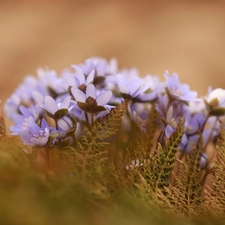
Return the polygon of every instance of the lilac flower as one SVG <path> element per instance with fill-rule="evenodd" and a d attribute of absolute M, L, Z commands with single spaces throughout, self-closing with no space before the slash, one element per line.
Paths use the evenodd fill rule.
<path fill-rule="evenodd" d="M 191 135 L 196 133 L 200 130 L 201 130 L 205 122 L 206 118 L 204 114 L 200 113 L 198 113 L 191 115 L 187 113 L 186 112 L 185 118 L 186 116 L 185 128 L 185 132 L 186 130 L 187 134 Z"/>
<path fill-rule="evenodd" d="M 129 77 L 127 74 L 123 75 L 121 74 L 117 74 L 117 82 L 119 90 L 122 96 L 123 97 L 129 99 L 134 99 L 137 101 L 150 101 L 154 100 L 157 96 L 157 93 L 152 91 L 146 94 L 145 92 L 152 86 L 151 82 L 147 82 L 143 79 L 139 77 L 136 73 L 132 72 Z"/>
<path fill-rule="evenodd" d="M 32 91 L 36 89 L 38 85 L 38 81 L 35 77 L 31 76 L 28 76 L 24 78 L 23 83 L 19 85 L 13 94 L 7 100 L 4 106 L 4 110 L 9 118 L 12 118 L 12 116 L 18 113 L 19 107 L 21 105 L 27 106 L 28 107 L 33 103 L 32 100 Z"/>
<path fill-rule="evenodd" d="M 41 126 L 40 128 L 35 122 L 32 122 L 28 123 L 28 128 L 26 131 L 22 132 L 20 136 L 25 145 L 38 146 L 43 147 L 41 146 L 45 146 L 48 143 L 50 135 L 50 128 L 45 119 L 42 119 Z"/>
<path fill-rule="evenodd" d="M 190 91 L 190 89 L 188 85 L 186 84 L 181 84 L 179 81 L 178 75 L 174 73 L 173 73 L 171 77 L 168 72 L 167 70 L 164 76 L 166 78 L 167 84 L 167 88 L 170 96 L 175 100 L 184 102 L 188 104 L 191 101 L 198 101 L 200 100 L 196 98 L 197 96 L 197 92 L 193 91 Z"/>
<path fill-rule="evenodd" d="M 95 57 L 86 60 L 84 65 L 73 65 L 71 66 L 77 70 L 82 70 L 85 75 L 90 74 L 91 71 L 94 70 L 95 70 L 95 76 L 102 76 L 106 74 L 111 74 L 116 73 L 118 69 L 117 64 L 117 60 L 114 58 L 112 58 L 108 63 L 105 59 L 101 58 Z"/>
<path fill-rule="evenodd" d="M 178 102 L 173 102 L 171 103 L 169 98 L 167 94 L 163 94 L 165 95 L 160 95 L 158 98 L 158 102 L 156 105 L 156 109 L 161 117 L 161 129 L 164 130 L 165 130 L 166 137 L 169 138 L 174 131 L 176 130 L 177 126 L 177 121 L 178 117 L 184 116 L 186 108 L 185 109 L 184 105 Z"/>
<path fill-rule="evenodd" d="M 19 108 L 20 114 L 16 114 L 12 116 L 12 119 L 15 124 L 15 126 L 11 126 L 10 129 L 12 131 L 12 135 L 18 135 L 22 132 L 27 130 L 28 128 L 28 124 L 31 122 L 35 122 L 36 120 L 37 115 L 35 114 L 34 109 L 33 107 L 29 108 L 29 109 L 23 106 L 19 106 Z"/>
<path fill-rule="evenodd" d="M 174 110 L 172 105 L 171 104 L 166 114 L 166 119 L 167 125 L 165 129 L 165 133 L 167 138 L 169 138 L 174 131 L 175 131 L 177 127 L 177 123 L 175 117 L 172 115 L 174 114 L 173 110 Z"/>
<path fill-rule="evenodd" d="M 42 108 L 47 114 L 49 116 L 54 119 L 60 119 L 66 115 L 68 114 L 70 108 L 69 107 L 71 99 L 71 97 L 69 96 L 66 97 L 62 103 L 58 103 L 50 96 L 46 96 L 43 104 L 41 101 L 37 100 Z"/>
<path fill-rule="evenodd" d="M 112 96 L 112 92 L 110 91 L 103 91 L 102 93 L 98 94 L 97 95 L 97 91 L 94 85 L 92 84 L 90 84 L 87 86 L 86 93 L 85 95 L 81 90 L 77 89 L 79 88 L 73 87 L 71 90 L 73 95 L 77 103 L 78 107 L 88 113 L 95 114 L 99 112 L 107 110 L 106 105 L 110 100 Z"/>
<path fill-rule="evenodd" d="M 36 90 L 43 93 L 45 94 L 43 95 L 49 95 L 55 98 L 55 97 L 64 92 L 63 88 L 61 86 L 62 78 L 58 76 L 57 72 L 53 70 L 51 70 L 47 68 L 43 69 L 44 68 L 39 68 L 37 69 L 37 73 L 39 80 L 39 90 Z"/>
<path fill-rule="evenodd" d="M 76 87 L 82 90 L 83 91 L 85 90 L 87 85 L 91 83 L 93 83 L 95 71 L 93 69 L 85 78 L 85 76 L 82 70 L 77 70 L 75 74 L 69 73 L 65 76 L 64 85 L 66 89 L 67 90 L 69 91 L 71 87 Z"/>

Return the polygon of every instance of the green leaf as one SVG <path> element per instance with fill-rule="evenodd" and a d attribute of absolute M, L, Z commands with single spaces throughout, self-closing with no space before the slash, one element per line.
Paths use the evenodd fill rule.
<path fill-rule="evenodd" d="M 61 109 L 55 112 L 55 113 L 53 118 L 58 120 L 59 119 L 60 119 L 67 115 L 68 113 L 68 109 L 64 108 L 62 109 Z"/>
<path fill-rule="evenodd" d="M 211 115 L 216 116 L 221 116 L 225 115 L 225 108 L 221 107 L 217 107 L 217 108 L 212 109 L 210 112 Z"/>
<path fill-rule="evenodd" d="M 102 111 L 106 111 L 106 108 L 102 106 L 96 106 L 93 111 L 93 113 L 97 113 Z"/>
<path fill-rule="evenodd" d="M 218 98 L 213 98 L 215 99 L 212 99 L 209 103 L 210 108 L 212 109 L 219 106 L 219 103 Z"/>
<path fill-rule="evenodd" d="M 94 108 L 89 105 L 89 104 L 82 102 L 77 101 L 77 104 L 79 108 L 88 113 L 92 113 L 93 109 Z"/>

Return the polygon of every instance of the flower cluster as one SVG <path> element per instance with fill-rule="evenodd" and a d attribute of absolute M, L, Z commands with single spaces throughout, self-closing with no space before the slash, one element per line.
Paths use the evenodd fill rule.
<path fill-rule="evenodd" d="M 107 115 L 111 109 L 125 100 L 128 101 L 127 113 L 123 118 L 121 129 L 122 131 L 132 133 L 133 124 L 142 131 L 146 130 L 146 122 L 149 111 L 154 105 L 158 114 L 158 126 L 160 135 L 157 139 L 163 146 L 176 130 L 179 123 L 184 123 L 184 130 L 182 139 L 179 146 L 179 150 L 185 153 L 190 153 L 194 146 L 198 144 L 200 133 L 202 134 L 202 146 L 203 150 L 201 159 L 201 167 L 207 166 L 207 156 L 204 152 L 208 144 L 218 135 L 219 129 L 219 120 L 225 113 L 225 90 L 219 88 L 214 90 L 210 89 L 207 96 L 201 98 L 197 96 L 197 92 L 190 90 L 189 86 L 180 82 L 177 74 L 170 75 L 167 71 L 164 73 L 165 81 L 160 81 L 159 77 L 150 75 L 140 76 L 137 69 L 118 69 L 116 60 L 112 59 L 108 61 L 102 58 L 91 58 L 86 60 L 84 64 L 78 65 L 73 65 L 59 74 L 52 70 L 46 69 L 38 69 L 37 76 L 27 76 L 21 84 L 6 102 L 4 109 L 8 117 L 12 119 L 15 125 L 10 128 L 12 135 L 19 135 L 24 143 L 23 144 L 42 147 L 49 146 L 60 146 L 64 144 L 76 146 L 76 142 L 81 136 L 85 128 L 90 129 L 94 125 L 95 121 Z"/>

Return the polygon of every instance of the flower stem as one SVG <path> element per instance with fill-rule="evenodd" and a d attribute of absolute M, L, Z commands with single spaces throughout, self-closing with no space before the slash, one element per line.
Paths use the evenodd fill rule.
<path fill-rule="evenodd" d="M 85 111 L 85 117 L 88 129 L 90 130 L 90 126 L 88 116 L 88 115 Z"/>
<path fill-rule="evenodd" d="M 60 137 L 58 140 L 59 142 L 59 148 L 60 160 L 62 160 L 62 145 Z M 55 124 L 56 130 L 60 129 L 58 127 L 58 121 L 59 120 L 55 119 Z"/>
<path fill-rule="evenodd" d="M 92 127 L 94 124 L 94 120 L 95 114 L 93 112 L 91 115 L 91 123 Z"/>

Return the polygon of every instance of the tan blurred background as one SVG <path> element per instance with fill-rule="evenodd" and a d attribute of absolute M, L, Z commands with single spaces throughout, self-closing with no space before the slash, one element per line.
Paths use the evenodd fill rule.
<path fill-rule="evenodd" d="M 197 0 L 177 1 L 173 0 L 163 1 L 106 1 L 53 1 L 46 1 L 42 0 L 36 1 L 26 0 L 0 1 L 0 98 L 4 102 L 27 74 L 36 74 L 36 67 L 47 66 L 58 71 L 75 63 L 83 62 L 87 58 L 95 55 L 109 58 L 113 56 L 119 59 L 119 67 L 138 67 L 143 75 L 148 73 L 162 75 L 165 70 L 178 73 L 182 82 L 188 83 L 192 89 L 199 91 L 200 95 L 205 94 L 209 85 L 225 88 L 225 1 L 211 0 Z"/>

